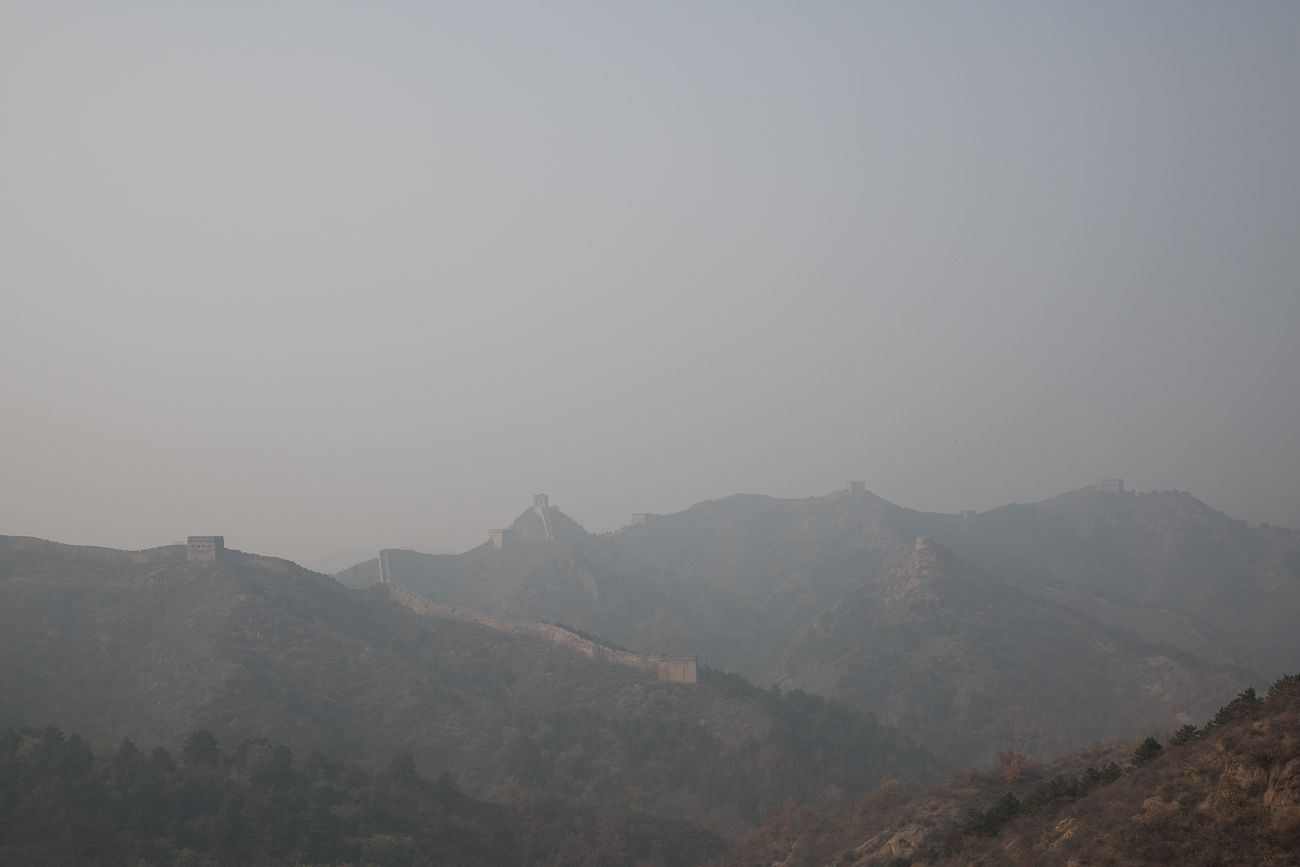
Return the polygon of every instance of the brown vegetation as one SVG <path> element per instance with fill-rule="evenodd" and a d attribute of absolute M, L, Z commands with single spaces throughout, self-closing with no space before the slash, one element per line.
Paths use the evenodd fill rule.
<path fill-rule="evenodd" d="M 946 784 L 908 791 L 901 804 L 895 793 L 881 790 L 839 810 L 815 810 L 788 804 L 773 813 L 741 842 L 727 864 L 797 867 L 828 864 L 899 865 L 926 863 L 991 867 L 1117 865 L 1201 865 L 1242 864 L 1292 865 L 1300 863 L 1300 675 L 1277 681 L 1261 699 L 1249 689 L 1221 710 L 1204 730 L 1157 750 L 1148 745 L 1100 748 L 1030 769 L 1027 777 L 1014 784 L 998 775 L 954 770 Z M 1127 771 L 1103 767 L 1118 759 L 1126 759 Z M 1015 760 L 1003 767 L 1020 769 L 1024 766 Z"/>

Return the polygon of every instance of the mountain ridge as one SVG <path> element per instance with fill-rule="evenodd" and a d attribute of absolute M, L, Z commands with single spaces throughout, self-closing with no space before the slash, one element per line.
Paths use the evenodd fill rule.
<path fill-rule="evenodd" d="M 1204 670 L 1216 696 L 1197 699 L 1176 713 L 1196 713 L 1204 702 L 1222 701 L 1255 675 L 1288 667 L 1296 642 L 1286 624 L 1300 614 L 1300 534 L 1274 528 L 1248 528 L 1182 493 L 1138 494 L 1102 484 L 1066 493 L 1037 504 L 1009 506 L 979 514 L 944 515 L 904 509 L 864 491 L 836 491 L 826 496 L 790 500 L 741 493 L 666 515 L 651 515 L 612 534 L 590 535 L 553 505 L 546 510 L 554 523 L 567 522 L 563 538 L 549 539 L 534 509 L 520 514 L 502 550 L 486 544 L 463 554 L 432 558 L 389 550 L 394 580 L 426 598 L 514 618 L 569 623 L 646 654 L 687 648 L 759 682 L 839 696 L 893 719 L 877 701 L 841 688 L 831 662 L 819 667 L 807 659 L 793 672 L 786 664 L 822 613 L 856 595 L 899 560 L 911 556 L 918 536 L 930 538 L 982 575 L 1025 593 L 1014 605 L 1071 611 L 1070 630 L 1090 630 L 1119 657 L 1162 659 L 1179 671 Z M 1232 612 L 1234 600 L 1244 612 L 1268 609 L 1262 629 L 1247 628 L 1250 621 Z M 1187 593 L 1178 594 L 1180 568 L 1189 572 Z M 1182 695 L 1197 692 L 1180 674 Z M 986 743 L 986 751 L 1026 744 Z M 1220 574 L 1200 561 L 1231 566 Z"/>

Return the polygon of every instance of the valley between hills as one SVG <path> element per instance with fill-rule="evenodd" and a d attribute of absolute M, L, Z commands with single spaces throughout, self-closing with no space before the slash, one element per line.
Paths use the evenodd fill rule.
<path fill-rule="evenodd" d="M 1292 863 L 1300 786 L 1291 673 L 1300 671 L 1300 533 L 1236 521 L 1181 492 L 1136 493 L 1101 484 L 1033 504 L 962 515 L 921 514 L 853 488 L 799 501 L 743 494 L 640 520 L 615 533 L 592 535 L 549 503 L 523 512 L 500 538 L 456 556 L 396 550 L 328 577 L 283 560 L 227 549 L 209 563 L 189 560 L 183 545 L 132 552 L 0 536 L 0 728 L 11 732 L 0 746 L 0 854 L 40 863 L 83 863 L 76 852 L 114 852 L 101 863 L 662 864 L 998 863 L 990 839 L 1017 840 L 1016 858 L 1072 851 L 1089 863 L 1082 840 L 1034 851 L 1052 832 L 1027 828 L 1114 792 L 1190 805 L 1192 795 L 1165 792 L 1178 767 L 1198 766 L 1212 815 L 1230 777 L 1240 819 L 1220 823 L 1277 863 Z M 73 833 L 63 843 L 23 822 L 44 773 Z M 697 653 L 696 683 L 663 682 L 625 658 Z M 1160 744 L 1180 730 L 1187 736 L 1146 765 L 1133 751 L 1144 738 Z M 1023 807 L 988 813 L 1008 790 Z M 1132 831 L 1111 815 L 1106 839 Z M 155 803 L 142 792 L 189 792 Z M 1059 775 L 1065 788 L 1032 795 Z M 145 821 L 166 801 L 170 818 Z"/>

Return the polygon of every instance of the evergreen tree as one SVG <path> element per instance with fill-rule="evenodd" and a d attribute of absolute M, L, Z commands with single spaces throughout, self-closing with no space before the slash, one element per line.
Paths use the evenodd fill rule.
<path fill-rule="evenodd" d="M 187 737 L 184 743 L 181 755 L 182 760 L 187 767 L 216 766 L 220 753 L 215 736 L 211 731 L 201 729 L 193 732 Z"/>

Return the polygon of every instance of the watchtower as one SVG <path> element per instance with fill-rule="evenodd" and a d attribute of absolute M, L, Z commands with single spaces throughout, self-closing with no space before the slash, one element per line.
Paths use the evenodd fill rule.
<path fill-rule="evenodd" d="M 644 525 L 648 523 L 649 513 L 634 513 L 632 516 L 632 525 Z"/>
<path fill-rule="evenodd" d="M 215 561 L 224 553 L 224 536 L 189 536 L 187 540 L 187 561 Z"/>
<path fill-rule="evenodd" d="M 697 654 L 662 654 L 658 660 L 658 681 L 681 683 L 697 683 Z"/>
<path fill-rule="evenodd" d="M 915 551 L 920 551 L 933 542 L 933 538 L 929 536 L 920 536 L 916 538 L 915 547 Z"/>
<path fill-rule="evenodd" d="M 536 494 L 534 497 L 534 507 L 545 509 L 549 507 L 549 499 L 547 494 Z"/>
<path fill-rule="evenodd" d="M 865 485 L 865 481 L 849 481 L 847 484 L 847 490 L 850 495 L 866 493 Z"/>
<path fill-rule="evenodd" d="M 503 529 L 488 529 L 489 538 L 495 549 L 503 549 L 507 530 Z"/>
<path fill-rule="evenodd" d="M 1122 479 L 1102 479 L 1098 487 L 1102 489 L 1119 493 L 1123 493 L 1124 489 Z"/>

